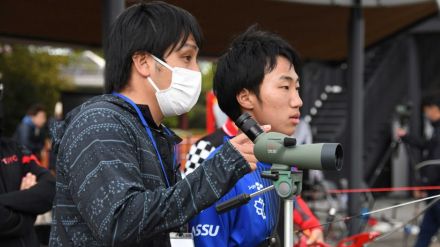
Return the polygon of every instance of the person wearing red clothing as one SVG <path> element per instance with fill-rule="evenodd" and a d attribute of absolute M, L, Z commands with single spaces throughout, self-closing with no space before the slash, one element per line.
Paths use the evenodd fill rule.
<path fill-rule="evenodd" d="M 32 247 L 40 247 L 39 240 L 34 228 L 34 223 L 37 215 L 50 211 L 55 193 L 55 179 L 48 170 L 40 166 L 38 159 L 32 152 L 25 147 L 12 140 L 7 139 L 2 136 L 2 127 L 3 117 L 1 95 L 0 89 L 0 246 L 5 247 L 25 246 Z"/>

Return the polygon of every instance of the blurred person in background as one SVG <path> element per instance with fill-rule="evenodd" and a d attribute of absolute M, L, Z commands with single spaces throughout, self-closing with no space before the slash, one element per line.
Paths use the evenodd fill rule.
<path fill-rule="evenodd" d="M 217 97 L 220 108 L 227 114 L 230 119 L 237 119 L 242 113 L 247 112 L 260 124 L 266 124 L 271 125 L 271 130 L 288 135 L 292 135 L 298 125 L 302 103 L 299 93 L 299 78 L 298 74 L 300 63 L 298 55 L 288 43 L 277 35 L 267 32 L 258 30 L 254 25 L 234 40 L 227 53 L 219 59 L 214 79 L 214 91 Z M 283 224 L 279 225 L 281 209 L 281 200 L 274 189 L 255 197 L 246 204 L 240 207 L 232 209 L 222 214 L 218 214 L 214 206 L 203 211 L 190 222 L 196 246 L 242 246 L 246 247 L 265 246 L 282 246 L 277 234 L 277 224 L 282 230 Z M 245 176 L 237 182 L 233 189 L 220 199 L 219 204 L 243 193 L 250 194 L 272 185 L 272 181 L 261 177 L 261 173 L 270 169 L 271 164 L 257 162 L 257 170 Z M 295 223 L 300 229 L 304 229 L 309 236 L 306 244 L 312 245 L 323 241 L 323 233 L 318 220 L 312 213 L 301 197 L 296 197 L 294 216 Z M 225 141 L 237 134 L 237 128 L 227 132 L 227 125 L 222 128 L 204 138 L 196 144 L 194 154 L 199 156 L 205 151 L 204 157 L 210 149 L 210 154 L 207 160 L 216 152 L 214 147 L 221 140 Z M 187 162 L 188 168 L 195 163 L 204 158 L 192 156 Z"/>
<path fill-rule="evenodd" d="M 421 138 L 420 136 L 409 134 L 403 129 L 397 129 L 397 134 L 401 139 L 404 142 L 423 151 L 424 156 L 423 160 L 438 160 L 437 164 L 420 168 L 420 181 L 416 181 L 419 185 L 428 186 L 440 186 L 440 92 L 436 91 L 428 94 L 422 100 L 422 104 L 424 115 L 430 122 L 433 128 L 433 134 L 429 139 Z M 440 227 L 440 202 L 437 202 L 425 212 L 422 222 L 420 226 L 420 231 L 416 242 L 415 247 L 426 247 L 430 245 L 432 237 L 437 233 Z M 436 190 L 430 190 L 427 192 L 422 192 L 418 191 L 415 193 L 416 197 L 431 196 L 437 195 L 440 191 Z"/>
<path fill-rule="evenodd" d="M 42 149 L 44 148 L 46 136 L 45 137 L 44 129 L 47 119 L 45 108 L 40 104 L 36 104 L 31 106 L 28 110 L 26 114 L 18 126 L 13 136 L 14 140 L 28 148 L 32 153 L 36 154 L 38 158 L 40 158 Z"/>
<path fill-rule="evenodd" d="M 5 247 L 13 247 L 17 246 L 36 247 L 40 246 L 39 241 L 34 229 L 34 223 L 37 215 L 49 211 L 51 207 L 55 193 L 55 180 L 49 171 L 39 166 L 38 158 L 26 148 L 12 140 L 8 140 L 2 136 L 2 124 L 3 120 L 1 96 L 0 97 L 0 246 Z"/>

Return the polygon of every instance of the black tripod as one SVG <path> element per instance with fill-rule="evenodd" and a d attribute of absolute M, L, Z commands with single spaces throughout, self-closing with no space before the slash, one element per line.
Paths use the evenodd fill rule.
<path fill-rule="evenodd" d="M 393 140 L 390 144 L 385 153 L 381 159 L 371 178 L 370 178 L 368 182 L 368 186 L 371 187 L 375 184 L 377 180 L 382 173 L 385 167 L 385 166 L 389 160 L 389 159 L 393 153 L 394 153 L 398 150 L 399 146 L 401 143 L 401 141 L 397 140 Z"/>

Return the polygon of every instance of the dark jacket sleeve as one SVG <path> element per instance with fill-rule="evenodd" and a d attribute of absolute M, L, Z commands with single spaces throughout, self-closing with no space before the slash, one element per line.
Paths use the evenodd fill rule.
<path fill-rule="evenodd" d="M 417 137 L 411 135 L 407 135 L 402 138 L 404 142 L 421 150 L 427 151 L 426 156 L 424 159 L 429 160 L 435 159 L 440 155 L 439 151 L 440 151 L 438 140 L 438 136 L 434 136 L 428 140 L 423 140 Z M 415 177 L 415 184 L 417 185 L 428 186 L 432 185 L 433 186 L 438 185 L 440 181 L 440 167 L 437 165 L 428 165 L 417 170 Z"/>
<path fill-rule="evenodd" d="M 25 169 L 23 169 L 24 172 L 23 177 L 28 171 L 37 177 L 37 184 L 30 188 L 25 190 L 19 190 L 6 193 L 0 195 L 0 204 L 8 207 L 14 210 L 35 215 L 44 213 L 51 209 L 53 200 L 55 193 L 55 178 L 48 170 L 38 165 L 36 157 L 28 150 L 22 146 L 21 151 L 21 162 Z"/>
<path fill-rule="evenodd" d="M 35 221 L 35 216 L 33 216 L 26 214 L 16 212 L 0 204 L 0 238 L 5 237 L 18 237 L 27 235 L 32 228 L 33 230 L 34 219 Z"/>
<path fill-rule="evenodd" d="M 33 147 L 31 142 L 30 142 L 32 135 L 32 127 L 22 122 L 18 127 L 15 134 L 15 138 L 18 143 L 27 147 L 32 150 L 35 147 Z"/>
<path fill-rule="evenodd" d="M 105 245 L 126 246 L 142 241 L 158 234 L 167 232 L 186 223 L 199 212 L 212 204 L 227 192 L 244 175 L 250 171 L 250 166 L 230 143 L 226 143 L 220 152 L 189 175 L 168 189 L 157 175 L 161 173 L 152 144 L 146 149 L 137 144 L 139 135 L 146 137 L 142 141 L 149 142 L 144 132 L 138 131 L 127 123 L 123 124 L 118 120 L 111 121 L 103 118 L 91 119 L 94 113 L 88 111 L 88 127 L 78 121 L 76 128 L 71 128 L 67 134 L 73 139 L 65 138 L 60 148 L 66 156 L 61 157 L 66 162 L 62 171 L 67 180 L 70 192 L 77 208 L 96 238 Z M 151 163 L 150 169 L 158 171 L 152 174 L 140 170 L 139 157 Z"/>
<path fill-rule="evenodd" d="M 430 140 L 424 140 L 418 137 L 408 134 L 401 138 L 403 142 L 415 147 L 421 150 L 426 149 L 430 146 L 432 141 Z"/>

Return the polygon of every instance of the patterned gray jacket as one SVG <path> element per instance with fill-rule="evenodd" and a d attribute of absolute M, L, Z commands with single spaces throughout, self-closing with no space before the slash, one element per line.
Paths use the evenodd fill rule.
<path fill-rule="evenodd" d="M 239 179 L 250 171 L 250 167 L 241 155 L 228 142 L 214 158 L 206 162 L 192 173 L 184 178 L 173 181 L 171 187 L 167 188 L 160 164 L 153 145 L 132 106 L 113 95 L 102 95 L 88 101 L 68 114 L 65 121 L 56 123 L 52 130 L 54 149 L 57 154 L 57 179 L 50 242 L 50 246 L 170 246 L 168 233 L 189 221 L 192 217 L 215 202 L 232 188 Z M 173 145 L 161 130 L 163 126 L 153 132 L 162 156 L 170 156 Z M 167 157 L 164 165 L 169 177 L 173 177 L 172 158 Z"/>

